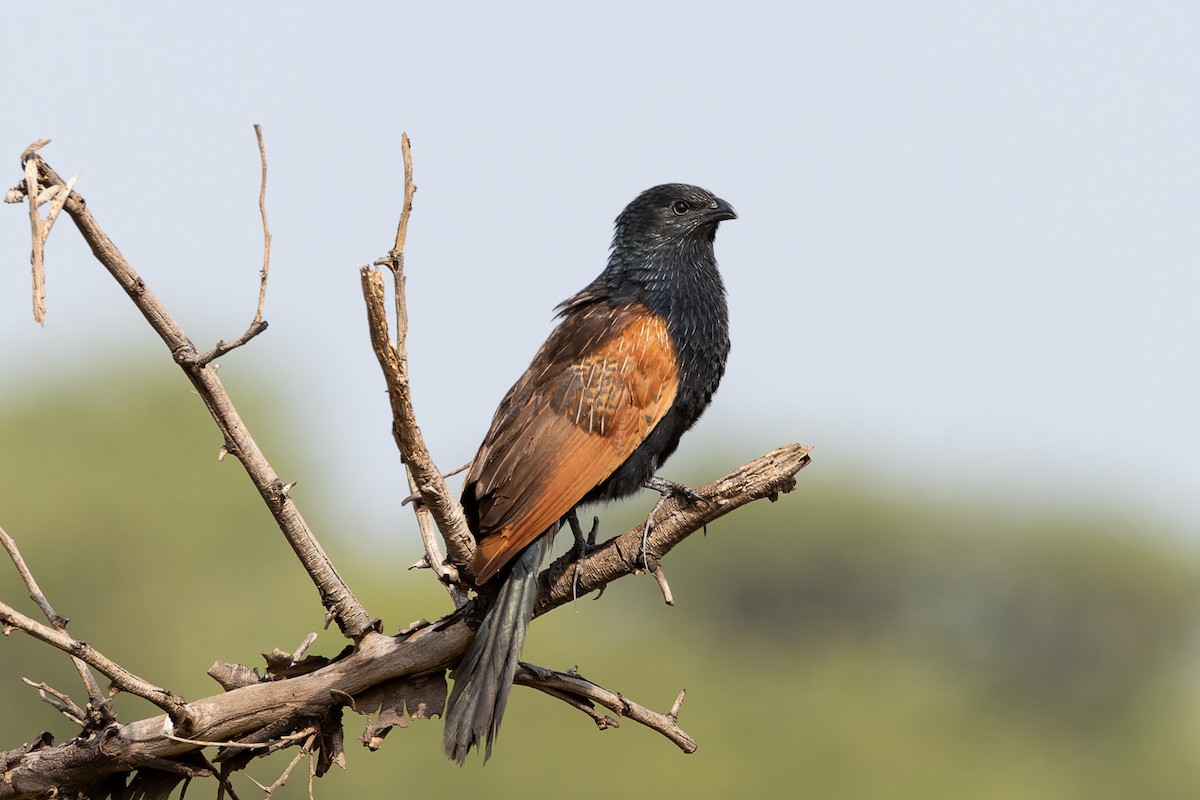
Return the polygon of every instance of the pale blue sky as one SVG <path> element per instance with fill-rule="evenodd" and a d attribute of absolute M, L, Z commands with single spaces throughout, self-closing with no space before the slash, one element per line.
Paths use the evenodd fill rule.
<path fill-rule="evenodd" d="M 418 411 L 438 461 L 448 469 L 470 458 L 498 400 L 549 331 L 552 308 L 602 268 L 613 217 L 640 190 L 663 181 L 697 182 L 734 203 L 742 218 L 722 226 L 716 247 L 730 291 L 734 349 L 717 402 L 666 472 L 687 473 L 687 461 L 723 448 L 740 460 L 792 439 L 817 445 L 814 470 L 860 474 L 936 495 L 981 488 L 1020 506 L 1052 500 L 1145 507 L 1200 534 L 1200 379 L 1194 354 L 1200 337 L 1200 102 L 1200 6 L 1174 3 L 682 3 L 464 4 L 393 4 L 215 3 L 45 4 L 38 9 L 38 54 L 24 50 L 27 8 L 0 5 L 0 27 L 10 33 L 0 137 L 8 187 L 19 179 L 18 154 L 39 136 L 55 140 L 44 154 L 61 173 L 84 172 L 78 186 L 102 224 L 201 347 L 241 332 L 253 311 L 260 246 L 253 122 L 263 123 L 270 156 L 269 210 L 274 242 L 267 334 L 223 366 L 236 398 L 240 376 L 266 372 L 284 393 L 286 421 L 327 472 L 301 479 L 331 486 L 347 518 L 395 516 L 397 468 L 380 378 L 366 339 L 356 270 L 389 247 L 400 197 L 399 133 L 412 135 L 419 190 L 410 239 L 411 355 Z M 29 317 L 27 216 L 11 206 L 0 215 L 0 399 L 149 338 L 149 330 L 64 222 L 48 246 L 48 327 L 40 330 Z"/>

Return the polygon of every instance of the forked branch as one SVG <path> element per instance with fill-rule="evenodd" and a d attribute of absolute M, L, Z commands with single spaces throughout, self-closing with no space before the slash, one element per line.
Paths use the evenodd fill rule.
<path fill-rule="evenodd" d="M 64 207 L 96 257 L 118 282 L 167 347 L 205 404 L 224 437 L 223 450 L 238 458 L 318 590 L 329 616 L 348 637 L 357 638 L 376 625 L 339 575 L 294 502 L 242 420 L 217 373 L 208 363 L 221 352 L 201 354 L 167 309 L 128 262 L 102 229 L 79 194 L 66 189 L 66 184 L 35 151 L 27 155 L 26 174 L 38 176 L 32 184 L 26 178 L 26 191 L 31 186 L 59 187 Z M 265 326 L 261 319 L 248 330 L 247 341 L 256 327 Z M 219 344 L 216 350 L 224 352 L 230 348 Z"/>
<path fill-rule="evenodd" d="M 4 548 L 26 587 L 29 596 L 46 617 L 52 628 L 56 631 L 65 634 L 68 620 L 56 612 L 37 582 L 14 541 L 3 528 L 0 528 L 0 545 Z M 103 696 L 98 683 L 85 662 L 73 654 L 72 661 L 83 682 L 88 695 L 88 711 L 84 713 L 84 721 L 99 723 L 109 718 L 111 713 Z"/>
<path fill-rule="evenodd" d="M 196 364 L 201 367 L 230 351 L 240 347 L 265 330 L 269 326 L 262 318 L 265 301 L 270 262 L 271 235 L 269 231 L 265 203 L 267 180 L 267 160 L 261 126 L 255 123 L 254 127 L 260 156 L 261 170 L 260 190 L 258 203 L 263 230 L 264 247 L 263 264 L 260 273 L 260 282 L 256 312 L 246 331 L 239 337 L 229 342 L 220 340 L 213 349 L 197 357 Z"/>
<path fill-rule="evenodd" d="M 416 186 L 413 181 L 411 145 L 407 134 L 402 134 L 402 151 L 404 166 L 404 198 L 395 240 L 389 255 L 377 263 L 388 267 L 392 273 L 396 320 L 394 342 L 390 334 L 386 308 L 386 286 L 379 267 L 363 267 L 360 275 L 367 312 L 370 338 L 386 382 L 393 416 L 393 433 L 403 461 L 409 471 L 410 485 L 420 496 L 421 502 L 414 507 L 424 535 L 428 533 L 424 514 L 430 514 L 445 540 L 450 564 L 465 565 L 473 551 L 474 544 L 458 501 L 451 493 L 424 443 L 413 407 L 409 378 L 406 345 L 408 321 L 404 269 L 404 250 Z M 434 539 L 425 535 L 426 561 L 444 583 L 457 584 L 457 575 L 444 564 Z"/>
<path fill-rule="evenodd" d="M 167 690 L 157 687 L 129 672 L 84 642 L 76 640 L 66 633 L 49 627 L 21 614 L 6 604 L 0 602 L 0 622 L 6 627 L 20 630 L 37 639 L 53 646 L 93 667 L 110 679 L 115 689 L 147 699 L 168 713 L 176 725 L 184 728 L 188 720 L 188 710 L 186 702 L 182 698 Z"/>

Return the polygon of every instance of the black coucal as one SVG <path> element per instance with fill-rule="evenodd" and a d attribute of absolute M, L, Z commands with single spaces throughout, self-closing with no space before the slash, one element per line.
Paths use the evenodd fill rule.
<path fill-rule="evenodd" d="M 478 547 L 469 568 L 479 587 L 502 578 L 475 638 L 458 667 L 445 718 L 444 749 L 449 758 L 463 764 L 471 748 L 486 739 L 485 762 L 501 720 L 533 610 L 538 571 L 561 520 L 580 504 L 624 497 L 644 487 L 667 491 L 680 488 L 654 475 L 709 404 L 723 374 L 730 346 L 725 291 L 714 254 L 713 242 L 719 222 L 737 217 L 729 203 L 696 186 L 666 183 L 643 192 L 617 217 L 608 265 L 592 283 L 557 308 L 562 319 L 523 375 L 503 398 L 465 480 L 461 502 Z"/>

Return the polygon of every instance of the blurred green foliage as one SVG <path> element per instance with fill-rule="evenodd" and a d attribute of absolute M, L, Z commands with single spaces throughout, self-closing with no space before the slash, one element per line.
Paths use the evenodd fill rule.
<path fill-rule="evenodd" d="M 819 460 L 780 503 L 754 505 L 712 525 L 708 537 L 692 537 L 666 561 L 678 607 L 666 608 L 649 579 L 621 580 L 597 603 L 587 598 L 534 624 L 525 657 L 544 666 L 570 667 L 653 708 L 667 709 L 681 685 L 690 690 L 680 723 L 701 745 L 691 757 L 631 722 L 600 736 L 585 717 L 533 691 L 516 689 L 493 762 L 459 769 L 441 758 L 438 722 L 393 731 L 379 754 L 350 745 L 348 769 L 317 781 L 317 797 L 367 797 L 452 791 L 501 798 L 563 794 L 582 799 L 615 796 L 882 798 L 1192 798 L 1200 785 L 1195 642 L 1200 613 L 1200 560 L 1177 541 L 1152 534 L 1150 523 L 1070 509 L 1032 513 L 967 499 L 950 504 L 906 497 L 821 475 Z M 70 630 L 138 674 L 192 698 L 219 690 L 203 673 L 214 659 L 257 664 L 262 649 L 291 648 L 322 623 L 318 598 L 235 461 L 216 462 L 219 439 L 200 402 L 183 379 L 160 368 L 153 376 L 110 370 L 64 384 L 8 393 L 0 418 L 0 523 L 15 537 L 53 604 L 73 621 Z M 370 610 L 391 629 L 447 611 L 445 595 L 426 574 L 404 572 L 420 551 L 407 514 L 401 535 L 341 530 L 331 498 L 320 496 L 321 479 L 264 393 L 234 387 L 248 420 L 282 474 L 302 480 L 296 496 L 340 570 Z M 16 632 L 0 642 L 0 750 L 12 747 L 46 729 L 65 739 L 74 731 L 18 679 L 24 675 L 76 693 L 77 678 L 62 655 Z M 14 570 L 0 563 L 0 598 L 36 617 Z M 645 503 L 602 512 L 605 530 L 620 530 Z M 267 784 L 283 769 L 289 754 L 253 764 L 251 774 Z M 141 700 L 117 698 L 125 721 L 153 713 Z M 279 797 L 305 797 L 305 777 L 298 772 Z M 343 643 L 326 631 L 313 651 L 333 654 Z M 361 721 L 347 711 L 348 742 L 361 732 Z M 191 787 L 188 797 L 210 796 L 211 783 Z M 241 777 L 242 798 L 259 794 Z"/>

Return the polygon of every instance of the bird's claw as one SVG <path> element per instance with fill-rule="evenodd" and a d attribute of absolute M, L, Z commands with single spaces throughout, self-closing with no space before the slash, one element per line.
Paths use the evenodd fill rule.
<path fill-rule="evenodd" d="M 598 532 L 599 521 L 598 517 L 593 517 L 592 525 L 590 530 L 585 536 L 574 509 L 567 514 L 567 521 L 571 529 L 575 543 L 575 561 L 572 582 L 572 599 L 577 599 L 578 584 L 581 571 L 581 561 L 595 545 Z"/>
<path fill-rule="evenodd" d="M 642 485 L 646 488 L 657 491 L 665 498 L 675 497 L 693 502 L 703 502 L 706 498 L 686 485 L 657 476 L 652 476 Z"/>
<path fill-rule="evenodd" d="M 643 484 L 644 488 L 660 492 L 660 498 L 648 516 L 643 528 L 641 551 L 643 565 L 647 571 L 652 571 L 648 549 L 649 534 L 655 517 L 668 500 L 674 498 L 693 503 L 698 502 L 706 502 L 706 498 L 687 486 L 677 482 L 657 476 L 652 476 Z"/>

